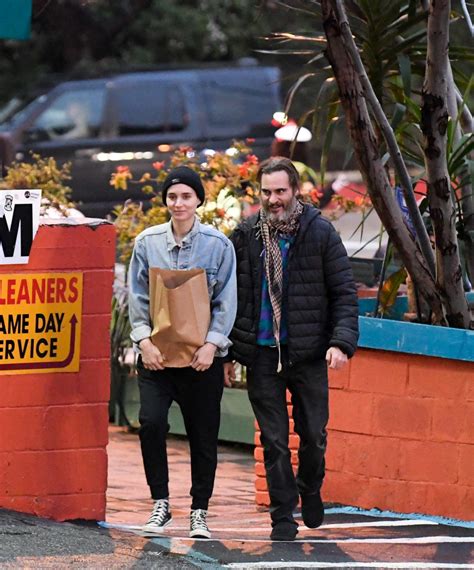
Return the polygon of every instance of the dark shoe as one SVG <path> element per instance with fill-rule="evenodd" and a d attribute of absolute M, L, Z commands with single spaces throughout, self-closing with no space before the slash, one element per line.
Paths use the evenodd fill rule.
<path fill-rule="evenodd" d="M 304 524 L 309 528 L 316 528 L 320 526 L 324 519 L 324 506 L 319 492 L 301 496 L 302 504 L 302 516 Z"/>
<path fill-rule="evenodd" d="M 298 533 L 298 527 L 296 523 L 286 522 L 288 521 L 283 521 L 272 524 L 273 526 L 270 537 L 274 541 L 293 541 Z"/>
<path fill-rule="evenodd" d="M 207 510 L 201 509 L 197 509 L 195 510 L 191 510 L 190 521 L 190 531 L 189 536 L 192 538 L 204 538 L 208 539 L 212 537 L 208 527 L 206 519 L 207 517 Z"/>
<path fill-rule="evenodd" d="M 147 523 L 143 526 L 143 530 L 148 532 L 161 533 L 167 525 L 171 523 L 172 517 L 169 505 L 169 501 L 166 499 L 162 499 L 160 500 L 156 500 L 151 514 L 149 519 Z"/>

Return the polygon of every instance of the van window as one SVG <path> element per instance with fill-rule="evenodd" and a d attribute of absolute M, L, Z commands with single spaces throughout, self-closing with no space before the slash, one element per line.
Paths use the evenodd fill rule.
<path fill-rule="evenodd" d="M 185 104 L 183 94 L 177 86 L 164 83 L 147 81 L 134 83 L 133 85 L 121 85 L 117 92 L 118 122 L 119 135 L 123 136 L 183 131 L 186 127 L 187 123 Z"/>
<path fill-rule="evenodd" d="M 38 116 L 33 125 L 33 129 L 45 130 L 51 139 L 59 138 L 73 140 L 99 136 L 102 121 L 105 93 L 104 88 L 95 88 L 70 91 L 61 94 Z"/>
<path fill-rule="evenodd" d="M 274 110 L 274 100 L 271 89 L 263 84 L 259 85 L 243 84 L 229 78 L 205 81 L 203 86 L 209 121 L 211 125 L 218 127 L 230 125 L 243 126 L 270 124 Z"/>

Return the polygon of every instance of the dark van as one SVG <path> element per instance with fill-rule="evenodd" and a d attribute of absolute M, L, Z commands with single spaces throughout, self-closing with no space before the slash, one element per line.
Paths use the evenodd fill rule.
<path fill-rule="evenodd" d="M 118 165 L 128 165 L 136 177 L 152 169 L 152 162 L 166 160 L 177 146 L 188 145 L 198 152 L 208 149 L 221 150 L 228 148 L 233 139 L 255 138 L 252 149 L 259 157 L 268 155 L 274 130 L 271 124 L 273 113 L 281 108 L 279 69 L 250 65 L 221 68 L 208 68 L 120 74 L 101 79 L 73 81 L 62 83 L 38 97 L 16 113 L 12 113 L 0 123 L 0 163 L 7 164 L 13 160 L 29 160 L 30 151 L 54 158 L 60 163 L 71 162 L 73 199 L 84 214 L 93 217 L 103 217 L 126 198 L 143 198 L 138 189 L 125 193 L 113 190 L 109 184 L 111 175 Z"/>

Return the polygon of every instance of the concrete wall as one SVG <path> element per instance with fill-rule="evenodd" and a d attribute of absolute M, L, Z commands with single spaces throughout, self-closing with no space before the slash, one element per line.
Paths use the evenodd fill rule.
<path fill-rule="evenodd" d="M 0 265 L 0 274 L 13 273 L 83 272 L 82 328 L 80 343 L 80 364 L 78 372 L 61 372 L 0 375 L 0 507 L 60 520 L 83 519 L 102 520 L 105 515 L 105 496 L 107 480 L 108 405 L 110 385 L 110 352 L 109 329 L 115 254 L 115 229 L 110 223 L 86 221 L 73 223 L 67 221 L 43 223 L 38 230 L 27 265 Z M 3 305 L 1 311 L 9 310 Z"/>
<path fill-rule="evenodd" d="M 387 509 L 398 512 L 430 514 L 465 520 L 474 519 L 474 363 L 360 348 L 348 366 L 341 372 L 330 371 L 330 415 L 327 460 L 327 472 L 322 494 L 324 501 L 367 508 Z M 256 433 L 256 502 L 261 505 L 268 505 L 262 449 L 258 445 L 260 436 Z M 298 436 L 291 432 L 290 443 L 295 469 L 297 465 Z"/>

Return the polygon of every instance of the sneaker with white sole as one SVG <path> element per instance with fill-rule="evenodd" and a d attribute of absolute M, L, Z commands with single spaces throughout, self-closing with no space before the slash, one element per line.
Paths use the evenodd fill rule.
<path fill-rule="evenodd" d="M 208 539 L 212 537 L 208 527 L 206 520 L 207 514 L 207 510 L 201 509 L 196 509 L 191 511 L 190 518 L 190 531 L 189 536 L 192 538 L 204 538 Z"/>
<path fill-rule="evenodd" d="M 172 521 L 172 517 L 169 505 L 169 501 L 166 499 L 156 500 L 152 512 L 147 523 L 143 527 L 143 531 L 154 532 L 162 532 L 167 525 Z"/>

